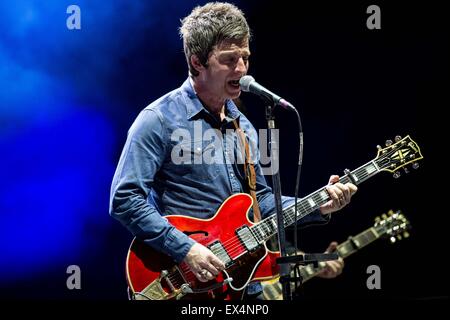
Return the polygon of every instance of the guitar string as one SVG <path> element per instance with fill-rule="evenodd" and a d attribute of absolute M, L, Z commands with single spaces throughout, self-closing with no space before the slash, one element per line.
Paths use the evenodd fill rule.
<path fill-rule="evenodd" d="M 234 236 L 230 239 L 223 243 L 223 246 L 227 253 L 230 257 L 240 250 L 244 249 L 243 253 L 246 251 L 244 246 L 240 243 L 254 238 L 250 235 L 242 237 L 240 239 L 236 236 Z M 363 180 L 370 175 L 366 170 L 367 164 L 362 167 L 349 174 L 354 174 L 358 176 L 359 180 Z M 269 220 L 276 227 L 276 223 L 271 218 L 265 219 L 260 223 L 254 225 L 252 228 L 259 231 L 261 229 L 260 226 L 265 226 Z M 260 242 L 266 237 L 268 236 L 263 229 L 262 231 L 262 235 L 258 235 L 255 231 L 254 235 L 257 241 Z M 287 220 L 292 219 L 291 215 L 295 210 L 291 207 L 287 209 Z M 182 267 L 186 277 L 189 273 L 193 273 L 187 265 Z M 321 192 L 327 188 L 322 188 L 321 190 L 317 191 L 309 196 L 308 198 L 312 198 L 316 196 Z M 390 156 L 398 150 L 392 150 L 383 155 L 383 158 Z M 305 207 L 303 204 L 306 198 L 302 200 L 298 204 L 304 211 Z M 372 160 L 380 167 L 379 163 L 381 162 L 382 158 Z M 341 180 L 347 180 L 347 174 Z M 236 247 L 228 248 L 224 247 L 233 245 Z M 364 170 L 364 174 L 358 174 L 363 170 Z M 329 195 L 328 198 L 325 202 L 330 200 Z M 376 173 L 380 170 L 378 169 L 374 172 Z M 292 223 L 288 221 L 288 226 Z M 239 242 L 239 246 L 235 245 Z M 270 232 L 270 227 L 268 227 Z M 300 219 L 303 217 L 302 215 Z M 185 269 L 188 268 L 188 270 Z"/>
<path fill-rule="evenodd" d="M 222 244 L 226 252 L 231 259 L 233 259 L 233 256 L 241 254 L 247 251 L 242 243 L 252 239 L 256 238 L 257 242 L 261 242 L 269 236 L 262 229 L 262 234 L 258 234 L 254 231 L 254 238 L 251 234 L 241 237 L 233 236 Z M 327 189 L 324 187 L 305 198 L 300 201 L 297 206 L 302 210 L 307 209 L 306 199 L 311 198 L 317 197 L 320 193 Z M 360 180 L 365 179 L 369 174 L 367 173 L 366 166 L 361 167 L 350 174 L 354 174 L 358 176 Z M 270 217 L 251 227 L 251 228 L 260 231 L 260 226 L 267 225 L 267 222 L 271 220 L 275 227 L 276 225 L 271 217 Z M 287 214 L 287 225 L 289 225 L 295 221 L 288 221 L 294 218 L 291 216 L 294 212 L 293 206 L 286 209 Z M 193 275 L 194 273 L 186 264 L 185 268 L 181 267 L 183 270 L 186 277 L 192 273 Z M 169 273 L 168 278 L 177 281 L 174 277 L 178 276 L 173 273 Z M 341 178 L 342 181 L 349 177 L 346 175 Z M 329 197 L 323 202 L 329 201 L 331 197 L 327 196 Z M 364 171 L 364 174 L 360 174 L 361 171 Z M 300 219 L 304 217 L 301 215 Z"/>
<path fill-rule="evenodd" d="M 347 258 L 361 249 L 368 245 L 372 243 L 381 237 L 381 233 L 379 236 L 375 236 L 371 231 L 372 227 L 365 230 L 352 238 L 360 242 L 360 247 L 356 249 L 351 245 L 351 241 L 349 240 L 343 242 L 337 246 L 336 250 L 343 259 Z M 302 273 L 303 283 L 314 277 L 318 275 L 325 267 L 320 265 L 315 269 L 311 264 L 308 271 L 308 267 L 302 268 L 300 271 L 301 275 Z M 346 248 L 345 253 L 341 252 L 344 248 L 350 246 L 351 248 L 347 250 Z M 387 232 L 383 232 L 384 235 Z"/>
<path fill-rule="evenodd" d="M 224 247 L 226 254 L 230 256 L 231 259 L 234 259 L 234 257 L 247 251 L 244 246 L 241 242 L 246 242 L 251 239 L 254 240 L 254 238 L 251 234 L 241 237 L 242 240 L 235 236 L 231 240 L 224 241 Z M 184 265 L 181 268 L 187 279 L 187 277 L 191 278 L 190 274 L 195 274 L 188 266 Z M 261 235 L 255 232 L 254 234 L 258 242 L 262 242 L 263 238 L 268 238 L 268 236 L 263 229 Z M 168 275 L 170 280 L 175 283 L 178 279 L 177 275 L 172 273 Z M 263 225 L 267 222 L 270 221 L 274 222 L 271 216 L 270 218 L 263 220 L 262 223 L 258 224 L 252 227 L 258 227 Z M 301 201 L 298 205 L 303 209 L 305 208 Z M 288 208 L 288 214 L 292 212 L 292 208 Z M 235 246 L 226 248 L 231 245 Z M 236 241 L 239 245 L 235 245 Z M 218 254 L 217 252 L 214 254 Z M 177 277 L 177 279 L 174 278 Z"/>
<path fill-rule="evenodd" d="M 234 236 L 223 243 L 223 246 L 225 250 L 227 255 L 232 259 L 234 259 L 233 256 L 241 254 L 247 251 L 242 243 L 247 241 L 251 239 L 254 240 L 253 235 L 242 236 L 240 240 L 237 236 Z M 261 230 L 260 226 L 267 225 L 267 222 L 271 221 L 274 225 L 276 225 L 271 216 L 270 218 L 264 220 L 260 223 L 253 226 L 252 225 L 252 229 L 259 230 L 263 232 L 260 234 L 254 232 L 254 235 L 257 241 L 260 242 L 268 237 L 268 236 L 264 230 Z M 287 225 L 291 224 L 292 216 L 291 216 L 294 210 L 292 206 L 286 209 L 287 215 Z M 365 169 L 361 168 L 356 170 L 353 174 L 359 175 L 361 180 L 368 176 L 366 173 L 362 174 L 357 174 Z M 322 188 L 321 190 L 317 191 L 309 196 L 308 198 L 312 198 L 316 196 L 326 188 Z M 305 209 L 305 199 L 302 199 L 298 205 L 301 209 Z M 186 274 L 186 277 L 188 273 L 194 273 L 190 269 L 186 270 L 186 268 L 183 269 Z M 329 197 L 324 201 L 329 201 Z M 343 181 L 346 176 L 342 178 Z"/>
<path fill-rule="evenodd" d="M 359 239 L 359 241 L 364 242 L 364 246 L 368 245 L 369 244 L 377 239 L 377 237 L 374 237 L 367 233 L 367 229 L 365 233 L 361 233 L 354 237 Z M 344 245 L 348 243 L 348 241 L 346 241 L 337 247 L 338 250 L 342 248 Z M 314 273 L 310 276 L 313 276 L 318 273 L 319 273 L 321 269 L 319 268 L 318 270 L 314 270 Z M 344 256 L 347 257 L 348 255 L 348 254 Z M 189 268 L 190 267 L 185 266 L 185 267 Z M 193 279 L 195 280 L 195 276 Z M 188 277 L 191 278 L 193 277 Z M 174 280 L 173 283 L 175 280 L 174 278 Z"/>
<path fill-rule="evenodd" d="M 371 229 L 368 229 L 354 237 L 355 239 L 358 238 L 362 243 L 362 247 L 363 247 L 373 242 L 379 238 L 380 237 L 375 237 L 368 233 L 367 232 Z M 319 268 L 313 270 L 313 274 L 307 274 L 308 277 L 304 277 L 304 281 L 318 274 L 323 268 L 319 267 Z M 349 244 L 348 240 L 340 244 L 337 248 L 337 252 L 345 246 Z M 341 254 L 342 257 L 345 258 L 352 254 L 354 252 L 349 252 L 346 254 Z M 173 278 L 172 276 L 172 281 L 175 285 L 179 284 L 177 279 Z M 179 274 L 178 278 L 182 276 L 180 275 Z M 188 277 L 191 278 L 193 277 Z"/>
<path fill-rule="evenodd" d="M 271 236 L 265 232 L 263 228 L 269 229 L 270 232 L 271 227 L 267 224 L 272 223 L 275 228 L 277 223 L 273 220 L 273 216 L 270 217 L 251 227 L 252 230 L 257 231 L 253 233 L 257 241 L 261 242 Z M 245 242 L 246 240 L 253 239 L 252 235 L 248 235 L 240 238 L 235 236 L 222 243 L 228 253 L 233 256 L 232 251 L 235 247 L 239 251 L 242 247 L 241 242 Z M 295 214 L 293 206 L 286 208 L 287 226 L 293 223 L 294 217 L 291 215 Z M 297 206 L 300 210 L 307 211 L 306 209 L 310 209 L 307 198 L 303 198 L 305 199 L 301 199 Z M 307 197 L 310 198 L 317 198 L 319 194 L 325 190 L 325 188 L 323 188 Z M 353 172 L 357 175 L 362 179 L 366 178 L 368 174 L 364 173 Z M 362 172 L 367 170 L 361 168 L 356 171 Z M 330 197 L 328 196 L 324 203 L 330 200 Z M 306 216 L 301 214 L 300 219 Z M 319 202 L 324 199 L 318 199 L 320 200 L 315 202 Z M 256 232 L 262 232 L 259 234 Z M 272 234 L 273 236 L 276 232 Z M 345 178 L 346 176 L 342 177 Z"/>
<path fill-rule="evenodd" d="M 234 236 L 223 243 L 223 246 L 228 256 L 233 260 L 233 256 L 241 254 L 247 251 L 242 243 L 255 238 L 251 236 L 253 235 L 242 236 L 240 240 L 237 236 Z M 351 173 L 360 176 L 359 179 L 363 179 L 368 176 L 366 168 L 360 168 Z M 276 225 L 271 217 L 251 227 L 253 228 L 259 228 L 257 230 L 261 229 L 260 226 L 267 225 L 267 222 L 270 221 Z M 259 235 L 258 233 L 254 232 L 254 235 L 257 241 L 260 242 L 269 236 L 262 230 L 262 234 Z M 293 219 L 292 213 L 294 213 L 294 209 L 292 206 L 286 209 L 288 221 L 289 220 Z M 303 198 L 297 206 L 304 210 L 307 207 L 304 205 L 306 198 Z M 312 198 L 316 196 L 325 189 L 325 187 L 308 196 L 308 198 Z M 191 273 L 194 274 L 187 265 L 183 270 L 186 276 Z M 294 222 L 287 221 L 287 226 Z M 366 172 L 362 174 L 358 174 L 358 172 L 364 171 Z M 169 273 L 169 278 L 175 279 Z M 343 180 L 347 177 L 343 175 L 342 180 Z M 329 201 L 330 197 L 325 201 Z M 303 217 L 301 215 L 300 219 Z"/>
<path fill-rule="evenodd" d="M 222 244 L 224 247 L 228 246 L 227 251 L 231 254 L 234 248 L 239 251 L 243 249 L 241 242 L 254 238 L 250 235 L 239 238 L 234 236 Z M 270 221 L 275 222 L 269 218 L 262 221 L 262 223 L 252 226 L 252 229 L 263 231 L 262 232 L 261 236 L 254 231 L 254 235 L 259 243 L 260 242 L 265 239 L 267 235 L 264 230 L 261 230 L 260 226 L 264 226 L 268 224 L 264 222 Z M 368 175 L 366 168 L 371 162 L 369 163 L 351 173 L 359 176 L 359 179 L 365 179 Z M 287 208 L 287 220 L 292 219 L 293 208 Z M 322 188 L 309 196 L 308 198 L 311 198 L 318 197 L 316 196 L 326 188 Z M 306 207 L 304 204 L 306 199 L 302 199 L 299 204 L 298 207 L 304 210 Z M 392 150 L 383 155 L 384 159 L 387 156 L 391 155 L 396 152 L 396 150 Z M 347 180 L 347 174 L 340 179 Z M 382 159 L 378 159 L 372 160 L 375 161 L 380 162 Z M 324 201 L 329 201 L 329 197 Z M 235 245 L 235 247 L 230 247 L 231 245 Z M 360 171 L 364 171 L 363 175 Z M 288 225 L 292 222 L 288 221 Z M 300 216 L 301 219 L 304 216 Z M 237 243 L 240 246 L 236 246 Z"/>
<path fill-rule="evenodd" d="M 253 238 L 251 234 L 246 236 L 245 235 L 240 237 L 234 236 L 222 244 L 226 254 L 231 258 L 233 258 L 232 256 L 236 254 L 240 254 L 247 251 L 245 248 L 245 242 L 251 239 L 255 241 L 254 236 L 258 242 L 262 242 L 261 241 L 268 237 L 265 230 L 263 230 L 264 226 L 268 228 L 270 235 L 271 227 L 276 227 L 276 223 L 270 218 L 264 220 L 260 223 L 251 227 L 255 230 L 253 233 L 254 237 Z M 295 221 L 289 221 L 294 217 L 290 216 L 294 213 L 295 215 L 295 208 L 289 207 L 291 208 L 287 208 L 287 225 L 289 225 Z M 360 175 L 359 179 L 365 180 L 369 175 L 365 169 L 366 166 L 362 166 L 364 167 L 359 169 L 352 173 L 358 175 L 358 171 L 365 170 L 364 174 Z M 317 197 L 319 193 L 323 191 L 326 188 L 322 188 L 322 189 L 310 195 L 309 198 Z M 387 155 L 391 155 L 398 150 L 392 150 L 383 155 L 384 159 Z M 303 204 L 306 200 L 301 200 L 299 205 L 301 209 L 307 208 Z M 380 163 L 382 159 L 376 159 L 373 161 L 377 162 Z M 267 226 L 268 222 L 272 223 L 274 226 Z M 328 196 L 324 203 L 332 197 Z M 346 180 L 347 176 L 344 176 L 342 180 Z M 255 231 L 261 231 L 263 233 L 259 234 Z M 189 273 L 194 273 L 189 269 Z M 301 214 L 300 219 L 304 216 Z M 316 200 L 316 202 L 321 202 Z M 186 270 L 186 266 L 184 269 Z"/>

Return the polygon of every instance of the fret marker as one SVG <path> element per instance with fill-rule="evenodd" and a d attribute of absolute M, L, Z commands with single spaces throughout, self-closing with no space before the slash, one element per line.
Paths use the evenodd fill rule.
<path fill-rule="evenodd" d="M 311 207 L 317 206 L 316 205 L 316 204 L 312 198 L 308 198 L 307 200 Z"/>
<path fill-rule="evenodd" d="M 377 170 L 372 166 L 367 166 L 366 169 L 367 174 L 369 175 L 375 171 Z"/>

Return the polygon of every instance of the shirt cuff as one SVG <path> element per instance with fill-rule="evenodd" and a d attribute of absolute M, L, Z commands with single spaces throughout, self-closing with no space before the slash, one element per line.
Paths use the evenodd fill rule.
<path fill-rule="evenodd" d="M 195 243 L 195 241 L 182 232 L 175 228 L 172 228 L 167 237 L 164 243 L 165 251 L 178 263 L 182 262 L 191 248 Z"/>
<path fill-rule="evenodd" d="M 301 221 L 304 223 L 300 227 L 305 227 L 311 225 L 317 225 L 326 224 L 330 221 L 331 217 L 331 213 L 326 214 L 322 214 L 320 210 L 321 209 L 316 209 L 308 216 L 302 219 L 305 219 Z"/>

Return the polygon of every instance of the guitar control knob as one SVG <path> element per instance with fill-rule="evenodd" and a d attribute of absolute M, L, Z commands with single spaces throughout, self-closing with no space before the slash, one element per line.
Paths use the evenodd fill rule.
<path fill-rule="evenodd" d="M 397 142 L 401 140 L 403 138 L 399 135 L 398 135 L 396 136 L 395 137 L 395 142 Z"/>
<path fill-rule="evenodd" d="M 419 167 L 419 163 L 415 162 L 412 166 L 413 169 L 418 169 Z"/>
<path fill-rule="evenodd" d="M 393 141 L 392 143 L 392 140 L 386 140 L 385 145 L 388 146 L 392 145 Z"/>
<path fill-rule="evenodd" d="M 398 171 L 396 171 L 393 175 L 394 178 L 396 179 L 400 177 L 401 175 L 402 174 Z"/>
<path fill-rule="evenodd" d="M 409 173 L 409 169 L 407 167 L 403 167 L 404 172 L 407 174 Z"/>

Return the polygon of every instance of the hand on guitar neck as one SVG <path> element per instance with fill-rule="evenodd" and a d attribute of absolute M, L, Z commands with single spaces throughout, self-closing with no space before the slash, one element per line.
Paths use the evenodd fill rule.
<path fill-rule="evenodd" d="M 202 282 L 206 282 L 215 278 L 219 273 L 225 269 L 224 263 L 210 250 L 201 244 L 196 242 L 189 251 L 184 260 L 197 279 Z M 339 182 L 339 176 L 335 175 L 332 175 L 329 180 L 327 187 L 326 187 L 331 199 L 320 207 L 321 213 L 325 215 L 340 210 L 348 204 L 353 194 L 357 191 L 357 187 L 351 183 L 343 184 Z M 328 264 L 326 269 L 321 273 L 324 278 L 330 278 L 342 272 L 343 262 L 341 258 L 341 261 L 333 261 Z M 333 250 L 329 248 L 326 250 Z"/>
<path fill-rule="evenodd" d="M 357 191 L 357 187 L 354 184 L 350 183 L 343 184 L 339 182 L 339 176 L 335 175 L 332 175 L 329 180 L 329 182 L 326 189 L 331 199 L 320 207 L 321 213 L 325 215 L 339 210 L 346 206 L 349 203 L 352 196 Z"/>
<path fill-rule="evenodd" d="M 200 282 L 207 282 L 217 277 L 219 273 L 225 269 L 224 263 L 210 250 L 201 244 L 196 242 L 191 248 L 184 260 L 184 261 L 195 276 Z M 320 207 L 320 212 L 324 215 L 340 210 L 348 204 L 353 194 L 357 191 L 357 187 L 351 183 L 344 184 L 339 182 L 339 176 L 332 174 L 326 187 L 330 200 L 321 206 Z M 331 278 L 342 272 L 343 262 L 341 258 L 340 261 L 331 261 L 327 264 L 327 268 L 320 274 L 325 278 Z M 332 250 L 330 246 L 327 250 Z"/>
<path fill-rule="evenodd" d="M 277 276 L 279 272 L 276 260 L 281 254 L 267 249 L 265 242 L 277 233 L 277 221 L 270 210 L 266 210 L 264 219 L 256 223 L 252 222 L 249 212 L 253 204 L 253 198 L 245 193 L 235 193 L 228 197 L 212 217 L 201 218 L 172 214 L 164 217 L 171 226 L 188 236 L 191 243 L 199 243 L 190 247 L 187 256 L 183 257 L 177 250 L 182 244 L 168 239 L 172 252 L 166 255 L 160 247 L 154 248 L 144 239 L 134 238 L 127 255 L 126 266 L 127 280 L 133 299 L 163 300 L 188 298 L 233 300 L 245 290 L 250 282 L 263 281 Z M 352 171 L 345 169 L 343 177 L 332 176 L 327 186 L 323 187 L 300 199 L 296 208 L 294 203 L 283 205 L 283 215 L 285 227 L 289 226 L 320 210 L 323 215 L 331 213 L 341 209 L 349 203 L 351 197 L 357 190 L 356 186 L 383 171 L 393 173 L 395 178 L 399 176 L 398 170 L 410 164 L 417 168 L 417 161 L 423 158 L 417 145 L 408 135 L 403 139 L 399 137 L 394 144 L 390 143 L 386 148 L 379 147 L 377 157 Z M 385 227 L 390 224 L 390 220 L 380 220 L 380 222 L 355 241 L 347 241 L 337 247 L 340 254 L 344 258 L 354 251 L 354 244 L 360 244 L 369 239 L 374 239 L 384 232 L 390 232 L 391 241 L 397 240 L 396 230 Z M 132 216 L 123 220 L 125 210 L 121 206 L 112 208 L 112 214 L 128 226 L 134 221 Z M 397 221 L 402 215 L 392 213 L 391 221 Z M 181 264 L 171 254 L 178 254 L 178 258 L 184 259 Z M 149 234 L 154 234 L 155 229 L 148 228 Z M 312 270 L 311 277 L 316 276 L 316 270 Z M 310 221 L 318 221 L 316 217 Z"/>
<path fill-rule="evenodd" d="M 322 270 L 317 274 L 318 277 L 323 278 L 329 279 L 334 278 L 341 274 L 343 270 L 344 266 L 344 261 L 342 257 L 338 257 L 340 258 L 336 260 L 332 260 L 324 262 L 324 266 Z M 334 241 L 329 244 L 329 245 L 325 252 L 326 253 L 331 253 L 335 251 L 337 247 L 338 243 Z"/>

